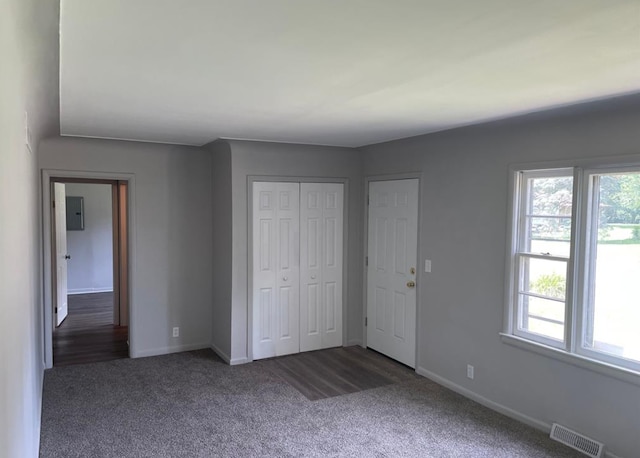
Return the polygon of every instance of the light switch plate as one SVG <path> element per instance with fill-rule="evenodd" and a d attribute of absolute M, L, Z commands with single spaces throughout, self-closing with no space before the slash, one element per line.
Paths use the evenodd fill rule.
<path fill-rule="evenodd" d="M 425 272 L 430 273 L 431 271 L 431 260 L 425 259 L 425 267 L 424 265 Z"/>

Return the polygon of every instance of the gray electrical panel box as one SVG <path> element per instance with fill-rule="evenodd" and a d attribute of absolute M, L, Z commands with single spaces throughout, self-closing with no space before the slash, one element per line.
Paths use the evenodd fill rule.
<path fill-rule="evenodd" d="M 84 210 L 83 197 L 66 196 L 66 225 L 68 231 L 84 230 Z"/>

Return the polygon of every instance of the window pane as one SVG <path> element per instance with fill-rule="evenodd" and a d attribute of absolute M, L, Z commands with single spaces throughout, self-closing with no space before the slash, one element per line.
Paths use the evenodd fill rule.
<path fill-rule="evenodd" d="M 541 216 L 571 216 L 572 210 L 572 202 L 573 180 L 573 176 L 564 176 L 566 177 L 534 178 L 529 178 L 529 187 L 532 200 L 529 214 Z"/>
<path fill-rule="evenodd" d="M 524 206 L 522 242 L 521 250 L 534 253 L 547 253 L 557 256 L 569 256 L 571 235 L 573 176 L 565 176 L 561 177 L 527 177 L 526 188 L 527 192 L 526 201 Z"/>
<path fill-rule="evenodd" d="M 594 203 L 596 214 L 591 223 L 598 226 L 592 230 L 592 245 L 591 264 L 585 338 L 585 347 L 635 361 L 640 361 L 640 173 L 595 175 Z"/>
<path fill-rule="evenodd" d="M 519 329 L 561 341 L 564 341 L 564 330 L 567 262 L 563 261 L 535 258 L 525 255 L 521 255 L 520 262 L 520 270 L 518 324 Z"/>
<path fill-rule="evenodd" d="M 526 292 L 535 294 L 564 301 L 566 296 L 566 278 L 567 262 L 561 261 L 533 258 L 521 256 L 521 273 L 520 292 Z"/>
<path fill-rule="evenodd" d="M 530 235 L 531 239 L 536 240 L 569 241 L 571 233 L 571 217 L 559 217 L 555 218 L 543 217 L 532 217 L 528 217 Z"/>
<path fill-rule="evenodd" d="M 537 334 L 557 340 L 564 341 L 564 320 L 565 306 L 564 302 L 560 302 L 527 295 L 525 294 L 520 294 L 520 301 L 521 310 L 519 328 L 525 331 Z"/>

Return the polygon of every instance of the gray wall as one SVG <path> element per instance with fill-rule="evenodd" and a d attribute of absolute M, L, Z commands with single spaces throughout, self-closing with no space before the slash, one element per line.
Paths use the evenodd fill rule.
<path fill-rule="evenodd" d="M 144 356 L 211 346 L 212 263 L 212 211 L 211 154 L 199 148 L 119 141 L 72 138 L 56 138 L 43 141 L 39 154 L 40 168 L 51 169 L 135 174 L 135 198 L 133 205 L 135 224 L 130 253 L 133 264 L 130 311 L 131 323 L 131 348 L 133 356 Z M 173 326 L 180 326 L 180 338 L 172 338 L 171 333 Z"/>
<path fill-rule="evenodd" d="M 247 332 L 248 318 L 248 220 L 247 191 L 248 175 L 291 177 L 337 177 L 349 179 L 345 189 L 348 194 L 348 239 L 345 245 L 345 254 L 347 258 L 347 300 L 344 305 L 347 311 L 345 326 L 347 333 L 347 340 L 344 344 L 357 344 L 362 342 L 362 267 L 363 263 L 361 238 L 363 206 L 360 153 L 352 149 L 303 145 L 240 141 L 229 141 L 231 149 L 233 209 L 232 207 L 233 236 L 231 359 L 240 361 L 247 357 L 248 336 Z"/>
<path fill-rule="evenodd" d="M 58 102 L 58 34 L 59 2 L 55 0 L 2 0 L 0 8 L 0 65 L 2 74 L 0 88 L 0 215 L 0 299 L 2 318 L 0 325 L 0 457 L 34 457 L 38 456 L 42 392 L 43 362 L 40 256 L 40 213 L 36 153 L 40 138 L 59 133 Z M 29 121 L 33 136 L 33 153 L 25 147 L 24 120 L 26 110 L 29 114 Z"/>
<path fill-rule="evenodd" d="M 112 194 L 111 185 L 99 184 L 69 183 L 66 187 L 66 195 L 83 197 L 84 209 L 84 230 L 67 231 L 67 253 L 72 257 L 68 262 L 68 280 L 67 285 L 69 294 L 78 293 L 87 293 L 113 290 L 113 239 L 112 216 Z"/>
<path fill-rule="evenodd" d="M 420 305 L 418 368 L 435 377 L 546 424 L 559 422 L 606 443 L 614 454 L 627 457 L 636 456 L 640 447 L 640 386 L 627 383 L 502 343 L 498 334 L 503 328 L 506 241 L 507 233 L 508 165 L 517 163 L 640 153 L 640 96 L 635 96 L 602 103 L 591 104 L 372 146 L 364 149 L 364 175 L 419 171 L 425 175 L 420 204 L 422 214 L 419 236 L 422 248 L 418 258 L 433 260 L 432 273 L 419 275 Z M 475 380 L 466 379 L 466 364 L 475 365 Z"/>
<path fill-rule="evenodd" d="M 232 259 L 233 255 L 232 248 L 232 198 L 231 150 L 228 143 L 224 141 L 219 141 L 206 146 L 212 153 L 213 171 L 213 251 L 212 255 L 213 265 L 213 277 L 212 344 L 213 348 L 229 362 L 231 353 L 231 311 Z"/>

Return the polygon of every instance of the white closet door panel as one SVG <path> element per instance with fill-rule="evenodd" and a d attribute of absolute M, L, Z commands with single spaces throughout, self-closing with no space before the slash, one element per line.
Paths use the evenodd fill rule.
<path fill-rule="evenodd" d="M 325 193 L 323 213 L 324 245 L 323 286 L 323 325 L 322 348 L 342 346 L 343 288 L 343 235 L 344 185 L 335 183 L 328 183 L 324 185 Z"/>
<path fill-rule="evenodd" d="M 338 346 L 342 345 L 342 274 L 343 252 L 343 185 L 331 183 L 302 183 L 301 188 L 301 302 L 300 307 L 301 351 L 307 351 Z"/>
<path fill-rule="evenodd" d="M 255 182 L 253 188 L 253 329 L 254 343 L 253 347 L 254 359 L 258 359 L 298 352 L 299 346 L 299 183 L 290 183 Z"/>
<path fill-rule="evenodd" d="M 277 304 L 276 278 L 277 272 L 275 255 L 276 243 L 276 225 L 277 221 L 275 195 L 276 197 L 276 183 L 254 183 L 253 192 L 253 314 L 254 358 L 258 359 L 276 355 L 276 338 L 274 317 L 275 313 L 274 308 Z"/>
<path fill-rule="evenodd" d="M 300 231 L 301 247 L 301 278 L 300 329 L 300 351 L 309 351 L 322 348 L 322 335 L 321 331 L 322 317 L 322 272 L 323 246 L 322 242 L 323 226 L 323 184 L 315 183 L 301 183 L 300 211 L 301 225 Z"/>

